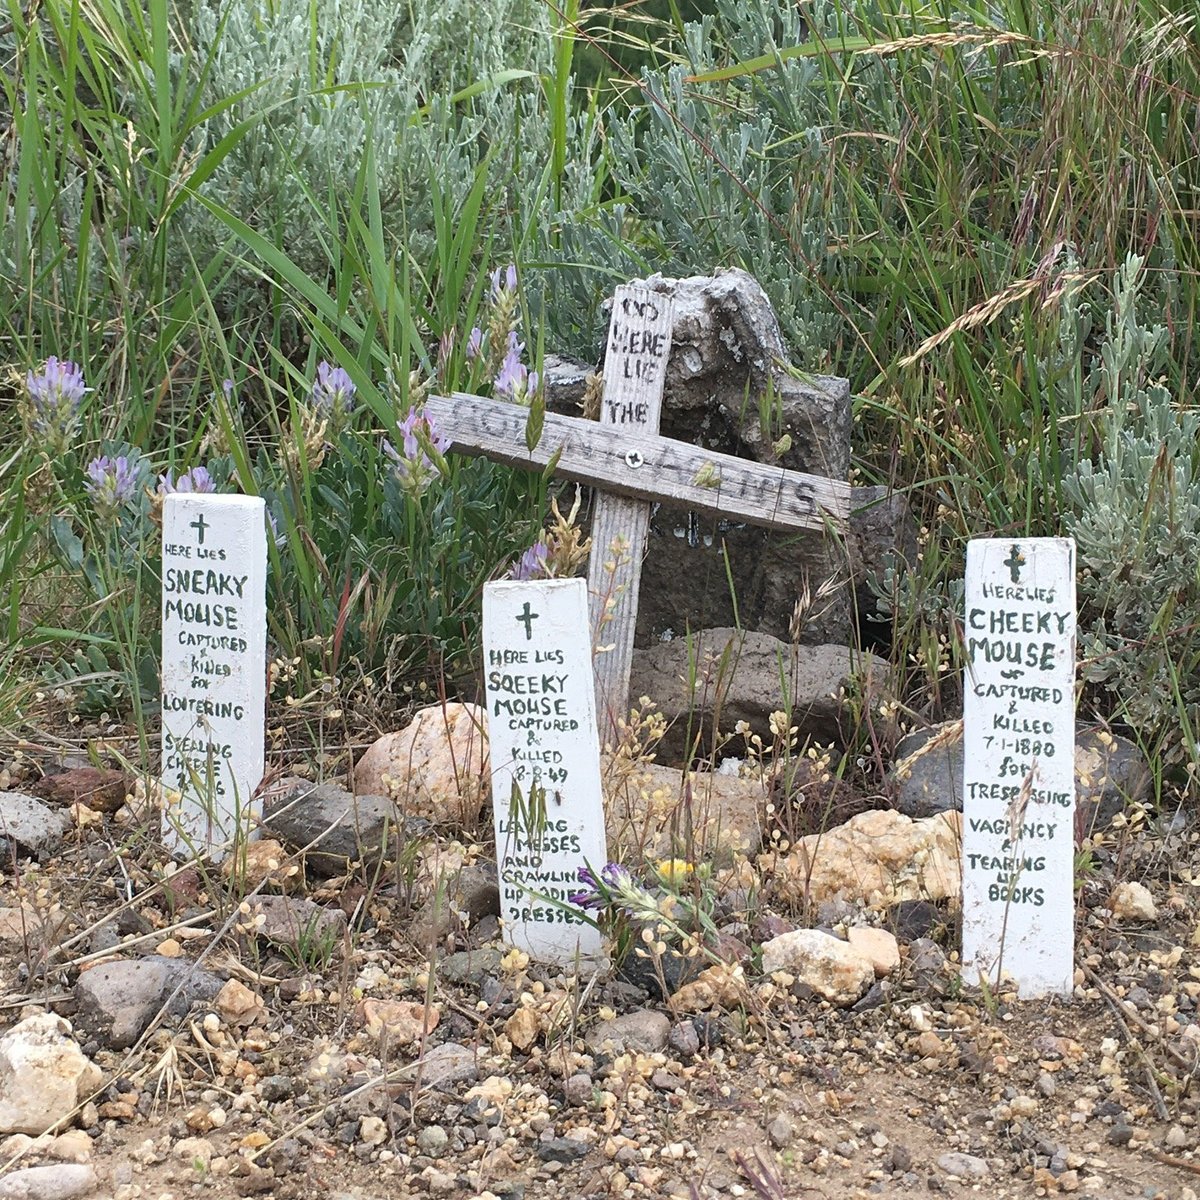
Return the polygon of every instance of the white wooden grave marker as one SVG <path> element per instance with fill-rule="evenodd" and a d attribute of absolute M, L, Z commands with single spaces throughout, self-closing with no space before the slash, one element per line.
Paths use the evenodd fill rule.
<path fill-rule="evenodd" d="M 531 452 L 526 444 L 527 408 L 466 394 L 427 397 L 423 409 L 450 443 L 449 452 L 482 455 L 509 465 L 540 470 L 553 462 L 556 475 L 598 488 L 589 579 L 593 605 L 593 627 L 609 649 L 597 656 L 595 667 L 605 733 L 628 709 L 628 683 L 650 504 L 670 503 L 722 518 L 780 530 L 843 531 L 853 506 L 854 489 L 847 483 L 758 463 L 658 435 L 658 421 L 671 331 L 670 298 L 649 288 L 629 285 L 616 289 L 605 366 L 605 385 L 600 422 L 546 412 L 540 440 Z M 616 535 L 623 535 L 628 549 L 613 575 L 611 547 Z M 607 622 L 600 621 L 608 598 L 615 600 Z"/>
<path fill-rule="evenodd" d="M 970 976 L 981 975 L 995 985 L 1003 973 L 1015 979 L 1022 998 L 1071 993 L 1074 969 L 1074 809 L 1075 544 L 1071 539 L 972 539 L 967 550 L 964 627 L 967 655 L 964 685 L 963 886 L 963 964 Z"/>
<path fill-rule="evenodd" d="M 483 603 L 485 683 L 493 807 L 505 935 L 510 942 L 537 960 L 569 964 L 577 958 L 596 961 L 603 950 L 600 932 L 566 903 L 569 894 L 585 889 L 578 872 L 586 863 L 598 872 L 607 861 L 586 583 L 577 578 L 532 582 L 496 582 L 485 585 Z"/>
<path fill-rule="evenodd" d="M 247 838 L 260 813 L 255 794 L 264 774 L 266 616 L 265 609 L 266 553 L 265 504 L 260 497 L 184 493 L 166 496 L 163 506 L 162 571 L 162 782 L 168 801 L 163 824 L 163 841 L 176 856 L 207 855 L 220 862 L 236 837 Z"/>
<path fill-rule="evenodd" d="M 593 646 L 604 647 L 595 660 L 597 704 L 602 736 L 617 740 L 617 721 L 626 715 L 642 566 L 650 520 L 650 503 L 642 500 L 600 491 L 593 509 L 588 583 L 593 624 Z M 673 299 L 644 287 L 618 286 L 613 300 L 604 365 L 600 424 L 629 435 L 656 436 L 659 431 L 666 365 L 673 331 Z M 636 446 L 626 451 L 625 465 L 634 472 L 644 466 L 641 452 Z"/>

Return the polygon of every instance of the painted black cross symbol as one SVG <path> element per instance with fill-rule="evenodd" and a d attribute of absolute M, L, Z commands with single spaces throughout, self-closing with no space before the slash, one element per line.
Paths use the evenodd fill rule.
<path fill-rule="evenodd" d="M 538 618 L 541 615 L 530 611 L 530 603 L 526 600 L 522 613 L 515 618 L 517 622 L 525 624 L 527 640 L 532 640 L 532 621 Z"/>
<path fill-rule="evenodd" d="M 198 541 L 200 545 L 204 545 L 204 534 L 207 527 L 207 522 L 201 512 L 194 521 L 190 523 L 190 527 L 195 528 L 198 532 Z"/>
<path fill-rule="evenodd" d="M 1019 578 L 1020 568 L 1025 565 L 1026 559 L 1021 553 L 1018 545 L 1013 544 L 1011 548 L 1011 553 L 1009 558 L 1004 561 L 1004 565 L 1009 567 L 1011 574 L 1011 579 L 1014 584 L 1019 582 Z"/>

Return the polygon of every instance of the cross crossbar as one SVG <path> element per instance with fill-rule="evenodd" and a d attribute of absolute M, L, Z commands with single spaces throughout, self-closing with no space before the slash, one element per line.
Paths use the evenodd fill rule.
<path fill-rule="evenodd" d="M 508 465 L 533 470 L 545 468 L 558 453 L 554 475 L 645 501 L 669 503 L 771 529 L 844 531 L 853 506 L 853 488 L 847 483 L 758 463 L 661 436 L 633 435 L 625 428 L 602 425 L 594 421 L 547 412 L 541 438 L 531 453 L 526 444 L 527 410 L 509 403 L 456 392 L 450 397 L 428 396 L 423 407 L 455 453 L 485 456 Z"/>

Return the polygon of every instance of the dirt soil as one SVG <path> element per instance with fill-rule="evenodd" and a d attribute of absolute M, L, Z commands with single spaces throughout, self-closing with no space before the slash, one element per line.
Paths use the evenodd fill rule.
<path fill-rule="evenodd" d="M 256 932 L 254 898 L 241 907 L 233 885 L 190 871 L 161 886 L 164 855 L 142 831 L 93 814 L 48 861 L 10 863 L 0 904 L 32 907 L 42 922 L 0 942 L 4 1024 L 47 1006 L 71 1019 L 81 970 L 111 955 L 190 958 L 262 999 L 241 1015 L 213 1004 L 158 1022 L 132 1049 L 116 1050 L 76 1032 L 105 1077 L 104 1089 L 78 1115 L 104 1197 L 397 1197 L 840 1197 L 975 1193 L 1001 1197 L 1077 1192 L 1099 1197 L 1195 1197 L 1200 1184 L 1197 1072 L 1200 1068 L 1198 838 L 1189 828 L 1118 830 L 1084 863 L 1077 927 L 1077 986 L 1070 1000 L 1030 1002 L 965 986 L 955 972 L 953 915 L 934 931 L 950 955 L 944 971 L 917 977 L 908 965 L 857 1009 L 840 1009 L 757 975 L 749 956 L 743 1002 L 700 1014 L 672 1012 L 669 1004 L 614 976 L 575 980 L 498 947 L 452 980 L 440 971 L 451 953 L 486 942 L 496 923 L 434 930 L 436 950 L 425 956 L 404 877 L 307 887 L 309 898 L 351 914 L 351 932 L 336 941 L 273 943 Z M 588 1051 L 584 1035 L 621 1012 L 665 1012 L 671 1037 L 621 1054 Z M 1153 920 L 1120 922 L 1105 906 L 1118 878 L 1144 881 L 1158 908 Z M 366 1001 L 407 1002 L 418 1031 L 375 1037 Z M 54 1160 L 46 1146 L 8 1139 L 0 1172 Z M 468 1048 L 471 1061 L 433 1079 L 422 1064 L 447 1041 Z"/>

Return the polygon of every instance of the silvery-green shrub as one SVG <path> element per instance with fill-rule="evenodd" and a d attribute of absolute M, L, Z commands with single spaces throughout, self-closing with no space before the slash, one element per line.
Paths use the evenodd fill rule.
<path fill-rule="evenodd" d="M 1096 411 L 1095 450 L 1063 477 L 1066 529 L 1078 542 L 1080 615 L 1079 648 L 1082 678 L 1101 686 L 1117 700 L 1119 713 L 1147 740 L 1162 739 L 1164 762 L 1178 763 L 1195 748 L 1190 745 L 1200 722 L 1200 412 L 1180 407 L 1161 377 L 1166 364 L 1167 330 L 1139 315 L 1139 296 L 1142 286 L 1141 259 L 1131 256 L 1117 275 L 1113 305 L 1098 356 L 1083 386 Z"/>
<path fill-rule="evenodd" d="M 466 0 L 417 0 L 399 7 L 367 0 L 323 0 L 314 6 L 269 0 L 226 0 L 195 5 L 190 28 L 191 51 L 177 61 L 208 106 L 260 84 L 239 102 L 209 118 L 195 133 L 193 151 L 201 155 L 248 118 L 254 122 L 202 187 L 203 193 L 266 236 L 315 279 L 325 279 L 335 259 L 340 207 L 346 203 L 369 143 L 374 160 L 387 235 L 405 243 L 418 262 L 427 259 L 434 241 L 433 190 L 462 198 L 484 161 L 493 191 L 507 190 L 524 163 L 545 162 L 548 128 L 537 79 L 496 79 L 513 66 L 540 74 L 548 69 L 552 50 L 547 7 L 536 0 L 499 0 L 482 6 Z M 190 202 L 181 213 L 173 269 L 186 275 L 197 248 L 228 243 L 229 231 L 203 206 Z M 454 94 L 482 82 L 477 95 L 454 102 Z M 254 286 L 254 272 L 236 276 L 242 286 Z"/>

